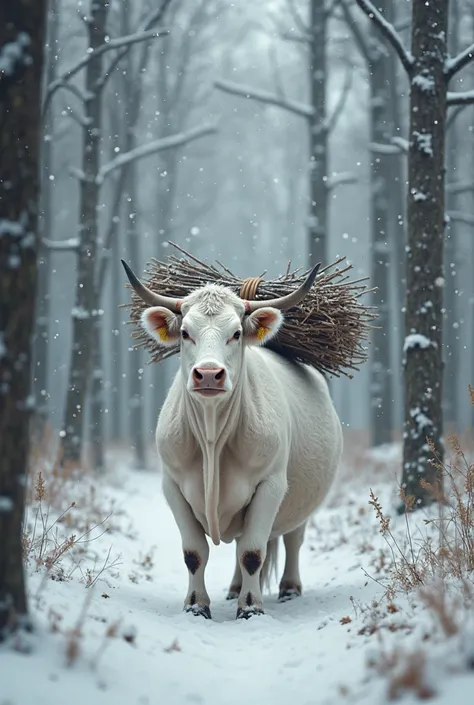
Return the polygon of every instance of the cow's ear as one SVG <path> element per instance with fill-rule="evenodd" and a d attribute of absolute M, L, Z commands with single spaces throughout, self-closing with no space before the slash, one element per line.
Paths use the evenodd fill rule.
<path fill-rule="evenodd" d="M 147 309 L 142 313 L 141 320 L 142 326 L 147 333 L 161 345 L 165 347 L 173 345 L 180 339 L 180 317 L 172 312 L 168 309 L 163 307 L 152 307 Z"/>
<path fill-rule="evenodd" d="M 283 323 L 283 315 L 279 310 L 269 307 L 259 309 L 245 318 L 244 323 L 244 331 L 246 342 L 259 345 L 265 343 L 277 334 Z"/>

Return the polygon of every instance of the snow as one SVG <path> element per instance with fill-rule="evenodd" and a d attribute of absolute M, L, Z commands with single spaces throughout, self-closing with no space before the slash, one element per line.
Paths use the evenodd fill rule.
<path fill-rule="evenodd" d="M 417 131 L 413 131 L 413 136 L 419 150 L 428 156 L 433 156 L 432 135 L 431 133 L 421 133 Z"/>
<path fill-rule="evenodd" d="M 25 49 L 30 45 L 30 37 L 24 32 L 20 32 L 17 37 L 16 41 L 8 42 L 2 47 L 0 47 L 0 74 L 12 75 L 16 69 L 16 64 L 22 63 L 22 64 L 26 65 L 31 62 L 31 58 Z"/>
<path fill-rule="evenodd" d="M 424 349 L 428 348 L 433 346 L 433 342 L 429 340 L 426 336 L 418 333 L 414 333 L 406 336 L 404 343 L 403 352 L 406 352 L 410 349 L 417 347 Z"/>
<path fill-rule="evenodd" d="M 0 513 L 5 512 L 10 512 L 13 508 L 13 502 L 10 497 L 0 495 Z"/>
<path fill-rule="evenodd" d="M 161 493 L 159 473 L 131 471 L 114 463 L 114 474 L 93 482 L 95 503 L 113 512 L 105 525 L 95 531 L 89 544 L 84 544 L 84 554 L 67 563 L 48 580 L 43 571 L 28 565 L 28 582 L 35 634 L 26 636 L 16 651 L 2 648 L 1 701 L 13 705 L 81 705 L 87 701 L 99 705 L 153 705 L 160 702 L 172 704 L 239 705 L 246 702 L 279 705 L 335 705 L 346 701 L 375 705 L 386 702 L 387 680 L 378 673 L 377 662 L 397 647 L 407 653 L 429 646 L 427 673 L 430 687 L 441 693 L 436 705 L 465 702 L 474 684 L 474 676 L 467 671 L 473 648 L 466 631 L 447 642 L 439 636 L 439 628 L 420 601 L 406 595 L 396 596 L 392 612 L 387 610 L 384 598 L 386 573 L 381 563 L 380 550 L 385 544 L 375 515 L 368 503 L 371 485 L 389 510 L 397 500 L 394 480 L 380 474 L 378 464 L 399 468 L 401 448 L 391 445 L 363 457 L 361 464 L 371 472 L 359 472 L 357 482 L 341 477 L 341 485 L 310 525 L 302 552 L 303 597 L 278 605 L 274 586 L 265 599 L 266 615 L 236 622 L 236 603 L 224 600 L 234 567 L 234 545 L 212 547 L 206 576 L 213 617 L 212 622 L 181 612 L 188 582 L 177 527 Z M 405 529 L 405 517 L 399 517 L 391 526 L 400 541 Z M 429 530 L 421 511 L 412 532 Z M 73 511 L 88 501 L 80 497 Z M 73 530 L 57 525 L 68 536 Z"/>
<path fill-rule="evenodd" d="M 20 237 L 25 233 L 24 227 L 21 223 L 17 221 L 13 221 L 5 219 L 0 219 L 0 236 L 8 235 L 12 237 Z"/>
<path fill-rule="evenodd" d="M 412 84 L 417 86 L 424 92 L 433 94 L 435 90 L 435 84 L 433 76 L 426 76 L 422 74 L 415 74 L 412 79 Z"/>

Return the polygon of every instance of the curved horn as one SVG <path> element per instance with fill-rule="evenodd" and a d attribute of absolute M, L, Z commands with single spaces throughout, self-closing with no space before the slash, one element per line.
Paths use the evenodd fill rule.
<path fill-rule="evenodd" d="M 152 291 L 139 280 L 125 261 L 121 259 L 122 264 L 124 268 L 130 283 L 134 290 L 143 301 L 151 306 L 161 306 L 166 308 L 175 313 L 180 313 L 181 303 L 182 299 L 173 298 L 158 294 Z"/>
<path fill-rule="evenodd" d="M 297 290 L 277 299 L 256 301 L 247 301 L 245 302 L 247 313 L 251 313 L 264 307 L 270 307 L 282 310 L 286 310 L 296 306 L 302 301 L 309 292 L 314 282 L 320 267 L 322 263 L 319 263 L 314 266 L 301 286 Z"/>

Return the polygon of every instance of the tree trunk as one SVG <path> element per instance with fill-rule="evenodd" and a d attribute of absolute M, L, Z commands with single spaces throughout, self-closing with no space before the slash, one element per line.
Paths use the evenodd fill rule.
<path fill-rule="evenodd" d="M 102 75 L 102 54 L 87 63 L 85 84 L 86 98 L 84 103 L 86 122 L 84 132 L 82 176 L 80 184 L 80 210 L 79 245 L 77 263 L 76 299 L 72 315 L 73 328 L 72 335 L 72 346 L 67 398 L 62 447 L 62 461 L 64 465 L 71 464 L 76 466 L 80 463 L 84 432 L 84 415 L 88 392 L 91 355 L 91 345 L 94 322 L 96 300 L 94 282 L 98 232 L 99 185 L 95 182 L 100 163 L 100 151 L 102 112 L 101 92 L 97 89 L 97 84 Z M 88 30 L 88 45 L 92 50 L 105 42 L 107 17 L 110 3 L 105 0 L 91 0 L 90 17 L 87 24 Z"/>
<path fill-rule="evenodd" d="M 0 79 L 0 381 L 0 632 L 0 639 L 19 626 L 27 627 L 27 609 L 22 556 L 22 527 L 29 444 L 29 426 L 31 411 L 31 353 L 35 306 L 35 292 L 37 272 L 38 231 L 39 151 L 41 120 L 40 112 L 46 6 L 45 0 L 3 0 L 0 6 L 0 54 L 4 57 Z"/>
<path fill-rule="evenodd" d="M 310 264 L 313 265 L 319 262 L 326 264 L 328 260 L 327 235 L 328 229 L 328 202 L 327 173 L 328 167 L 327 144 L 328 133 L 326 115 L 326 78 L 327 74 L 326 57 L 327 21 L 325 4 L 324 0 L 311 0 L 310 17 L 310 80 L 311 102 L 314 112 L 310 122 L 310 184 L 309 188 L 310 206 L 308 220 L 308 252 Z"/>
<path fill-rule="evenodd" d="M 48 417 L 49 397 L 48 367 L 49 323 L 50 298 L 49 291 L 51 272 L 51 256 L 48 248 L 40 246 L 38 264 L 35 324 L 33 383 L 35 402 L 35 412 L 33 422 L 33 434 L 38 443 L 44 438 L 45 426 Z M 50 110 L 46 120 L 42 137 L 41 164 L 40 217 L 39 225 L 41 237 L 51 238 L 53 223 L 53 183 L 50 178 L 52 176 L 53 158 L 54 112 Z M 47 60 L 43 84 L 46 88 L 56 77 L 59 25 L 59 13 L 58 0 L 49 0 L 47 30 Z"/>
<path fill-rule="evenodd" d="M 393 157 L 385 155 L 373 155 L 371 162 L 371 281 L 376 290 L 373 297 L 379 316 L 377 326 L 372 333 L 370 395 L 371 393 L 371 425 L 373 446 L 391 442 L 392 437 L 393 419 L 393 393 L 392 386 L 393 374 L 390 361 L 391 330 L 389 272 L 390 247 L 389 242 L 389 189 L 390 169 L 389 160 Z M 388 83 L 387 51 L 374 27 L 369 45 L 370 58 L 368 67 L 370 90 L 370 142 L 385 144 L 390 142 L 390 117 L 388 113 L 390 102 Z M 379 9 L 386 14 L 386 0 Z"/>
<path fill-rule="evenodd" d="M 459 403 L 457 385 L 460 360 L 459 351 L 460 339 L 459 341 L 458 302 L 456 291 L 457 275 L 457 223 L 453 221 L 449 223 L 446 229 L 444 264 L 445 281 L 444 322 L 444 339 L 445 361 L 443 397 L 445 422 L 452 424 L 453 430 L 460 431 L 456 428 Z M 454 183 L 459 179 L 457 167 L 457 126 L 455 121 L 451 126 L 446 137 L 447 149 L 446 165 L 447 169 L 447 183 Z M 452 57 L 458 54 L 459 10 L 457 3 L 453 2 L 450 6 L 450 15 L 449 52 Z M 456 210 L 459 198 L 456 194 L 448 191 L 446 197 L 447 212 Z"/>
<path fill-rule="evenodd" d="M 446 84 L 444 74 L 448 20 L 448 0 L 433 0 L 428 3 L 416 2 L 412 4 L 412 52 L 414 63 L 411 75 L 410 114 L 410 138 L 408 176 L 408 203 L 407 284 L 405 326 L 405 407 L 403 473 L 402 484 L 407 495 L 415 497 L 415 508 L 431 502 L 430 492 L 421 486 L 420 479 L 430 482 L 441 481 L 438 471 L 430 462 L 432 455 L 427 438 L 439 457 L 443 457 L 442 436 L 442 327 L 444 216 L 444 160 L 446 105 Z"/>

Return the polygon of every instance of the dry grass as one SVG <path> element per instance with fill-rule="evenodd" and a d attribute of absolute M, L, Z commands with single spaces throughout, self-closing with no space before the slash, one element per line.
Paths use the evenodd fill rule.
<path fill-rule="evenodd" d="M 347 274 L 353 266 L 349 265 L 338 267 L 346 258 L 342 258 L 321 270 L 313 288 L 301 304 L 285 313 L 285 322 L 276 340 L 267 347 L 276 346 L 291 357 L 311 365 L 323 372 L 338 376 L 342 374 L 350 377 L 367 358 L 366 341 L 371 328 L 371 323 L 376 317 L 374 309 L 361 303 L 361 297 L 370 291 L 364 283 L 365 279 L 350 281 Z M 174 245 L 185 257 L 169 256 L 167 262 L 152 260 L 143 280 L 152 290 L 167 296 L 183 298 L 194 290 L 208 283 L 224 284 L 238 294 L 244 281 L 236 276 L 226 267 L 218 262 L 219 268 L 197 259 L 181 248 Z M 147 306 L 132 289 L 131 303 L 125 306 L 130 309 L 131 322 L 136 327 L 132 335 L 136 342 L 134 347 L 143 347 L 150 353 L 152 362 L 159 362 L 179 352 L 179 342 L 173 347 L 161 347 L 144 332 L 139 323 L 142 312 Z M 290 264 L 286 274 L 271 281 L 260 281 L 255 299 L 262 300 L 282 296 L 291 292 L 304 282 L 308 272 L 290 271 Z"/>
<path fill-rule="evenodd" d="M 51 433 L 48 428 L 45 437 L 33 445 L 30 460 L 30 467 L 26 495 L 25 516 L 23 528 L 23 548 L 25 564 L 37 571 L 44 571 L 42 588 L 46 579 L 65 581 L 70 579 L 76 571 L 87 588 L 96 583 L 101 575 L 118 564 L 118 559 L 110 560 L 110 551 L 104 562 L 99 559 L 92 545 L 104 534 L 117 530 L 118 526 L 114 521 L 120 514 L 112 502 L 108 501 L 97 489 L 97 479 L 88 468 L 65 471 L 56 456 L 56 449 L 51 437 Z"/>
<path fill-rule="evenodd" d="M 407 626 L 418 630 L 418 641 L 411 650 L 398 647 L 389 651 L 382 642 L 376 657 L 368 665 L 387 679 L 389 700 L 397 699 L 407 692 L 411 692 L 420 699 L 427 699 L 436 695 L 427 675 L 428 666 L 433 663 L 434 651 L 426 645 L 434 642 L 438 646 L 449 642 L 450 646 L 441 654 L 441 669 L 447 672 L 472 668 L 472 656 L 464 653 L 468 641 L 466 628 L 474 610 L 474 467 L 456 434 L 448 436 L 447 460 L 441 462 L 432 446 L 433 462 L 439 472 L 441 484 L 422 483 L 436 501 L 427 511 L 427 516 L 423 520 L 424 531 L 420 532 L 420 511 L 412 512 L 414 500 L 400 489 L 400 495 L 405 505 L 405 537 L 384 511 L 378 498 L 371 489 L 369 502 L 375 513 L 380 531 L 386 541 L 386 550 L 381 552 L 378 558 L 380 565 L 373 564 L 385 589 L 385 598 L 392 604 L 395 595 L 403 593 L 412 596 L 419 609 L 412 614 Z M 373 632 L 381 638 L 381 629 L 385 626 L 382 615 L 373 620 Z M 454 666 L 446 666 L 446 656 L 452 652 L 456 654 Z M 422 613 L 429 628 L 420 631 L 419 617 Z M 474 390 L 469 387 L 470 399 L 474 406 Z"/>

